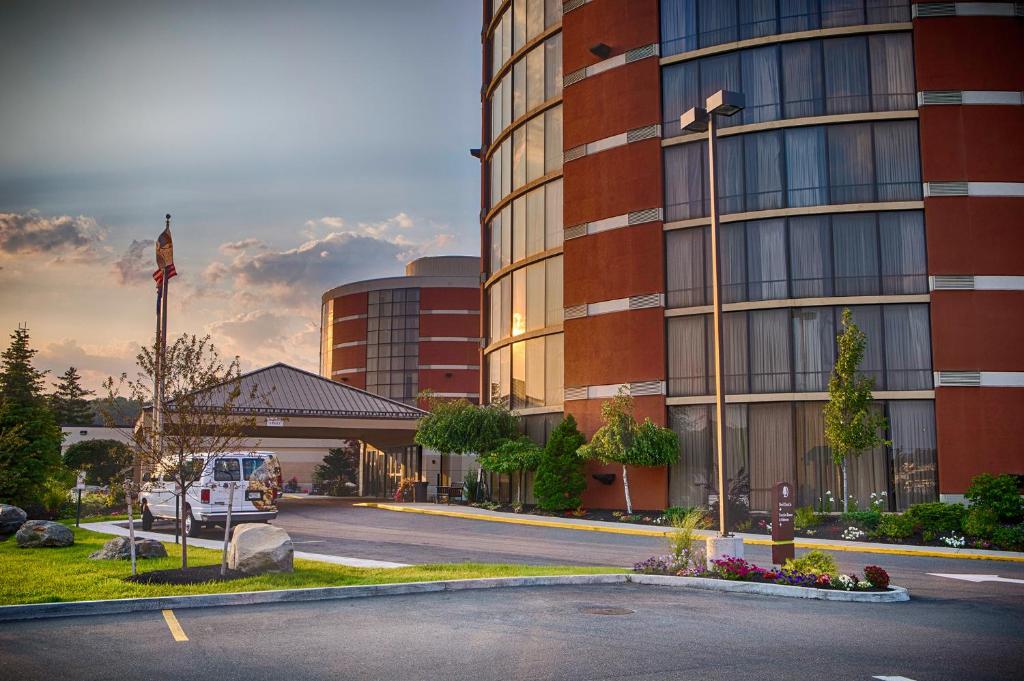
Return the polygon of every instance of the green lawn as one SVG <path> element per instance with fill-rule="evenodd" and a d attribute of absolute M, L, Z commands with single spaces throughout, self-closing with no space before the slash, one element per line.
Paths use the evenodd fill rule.
<path fill-rule="evenodd" d="M 290 574 L 267 574 L 222 583 L 214 582 L 185 586 L 136 584 L 121 581 L 131 573 L 129 561 L 92 561 L 87 557 L 112 537 L 72 527 L 76 540 L 73 546 L 62 548 L 18 549 L 13 537 L 0 543 L 0 605 L 245 591 L 489 577 L 579 574 L 595 574 L 626 571 L 618 568 L 597 568 L 562 566 L 543 567 L 508 564 L 433 564 L 394 569 L 376 569 L 354 568 L 296 559 L 294 572 Z M 138 561 L 139 572 L 179 567 L 181 549 L 173 543 L 165 543 L 169 558 Z M 189 565 L 219 564 L 222 554 L 214 550 L 189 547 Z"/>

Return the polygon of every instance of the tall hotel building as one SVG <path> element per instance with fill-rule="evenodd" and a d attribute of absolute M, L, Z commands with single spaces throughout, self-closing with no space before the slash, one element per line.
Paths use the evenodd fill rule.
<path fill-rule="evenodd" d="M 542 440 L 565 412 L 574 414 L 588 436 L 598 427 L 600 404 L 624 385 L 635 398 L 638 415 L 675 429 L 682 445 L 675 466 L 630 471 L 635 503 L 640 509 L 704 504 L 713 479 L 713 371 L 706 135 L 681 131 L 678 117 L 720 88 L 744 93 L 747 105 L 741 113 L 721 121 L 718 186 L 722 228 L 727 475 L 750 474 L 752 509 L 767 510 L 773 483 L 785 479 L 797 484 L 800 504 L 813 504 L 827 489 L 839 496 L 838 472 L 824 443 L 822 414 L 841 312 L 848 307 L 869 341 L 863 370 L 875 379 L 877 406 L 889 420 L 891 445 L 862 455 L 851 468 L 851 491 L 864 503 L 872 492 L 886 491 L 893 511 L 921 501 L 959 499 L 974 474 L 1024 471 L 1024 20 L 1018 3 L 866 0 L 484 0 L 483 30 L 481 395 L 485 401 L 504 401 L 524 415 L 529 434 Z M 621 480 L 605 486 L 588 475 L 587 507 L 621 507 Z"/>

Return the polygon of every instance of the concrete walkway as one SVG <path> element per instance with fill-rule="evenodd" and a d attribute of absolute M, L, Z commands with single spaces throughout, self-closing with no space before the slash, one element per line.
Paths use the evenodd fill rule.
<path fill-rule="evenodd" d="M 409 564 L 337 556 L 314 553 L 295 551 L 294 558 L 359 568 L 396 568 L 409 567 Z M 99 533 L 126 537 L 130 534 L 125 522 L 110 522 L 82 523 L 81 528 Z M 197 538 L 188 538 L 188 545 L 204 548 L 218 550 L 223 550 L 223 542 L 213 540 Z M 136 538 L 151 539 L 167 543 L 169 539 L 168 535 L 159 533 L 142 531 L 137 527 L 134 534 Z"/>
<path fill-rule="evenodd" d="M 468 506 L 457 506 L 426 503 L 390 503 L 369 502 L 355 505 L 386 510 L 452 517 L 484 521 L 640 536 L 662 537 L 667 535 L 672 529 L 618 522 L 597 521 L 575 518 L 506 513 Z M 797 548 L 928 557 L 1017 562 L 1024 563 L 1024 553 L 1018 552 L 891 544 L 867 542 L 808 538 L 796 538 L 795 544 Z M 772 542 L 769 536 L 749 533 L 736 533 L 746 544 L 770 546 Z M 702 536 L 713 536 L 714 531 L 697 531 Z"/>

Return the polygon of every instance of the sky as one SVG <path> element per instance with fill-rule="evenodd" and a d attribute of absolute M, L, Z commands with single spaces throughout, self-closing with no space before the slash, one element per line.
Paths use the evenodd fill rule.
<path fill-rule="evenodd" d="M 38 366 L 58 374 L 75 365 L 93 390 L 108 376 L 133 372 L 138 345 L 152 342 L 155 325 L 154 242 L 170 212 L 178 276 L 171 280 L 169 335 L 210 334 L 218 350 L 250 369 L 281 361 L 313 371 L 318 370 L 320 299 L 325 290 L 350 281 L 401 274 L 406 262 L 422 255 L 479 254 L 479 163 L 468 151 L 480 145 L 480 3 L 476 0 L 337 0 L 333 2 L 195 2 L 6 0 L 0 4 L 0 333 L 27 323 Z"/>

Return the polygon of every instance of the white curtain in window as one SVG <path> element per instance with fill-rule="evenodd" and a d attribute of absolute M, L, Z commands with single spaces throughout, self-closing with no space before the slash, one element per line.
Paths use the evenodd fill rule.
<path fill-rule="evenodd" d="M 742 89 L 739 53 L 729 53 L 703 59 L 699 62 L 700 82 L 700 88 L 697 105 L 703 106 L 707 97 L 719 90 L 739 91 Z M 720 117 L 717 122 L 720 126 L 725 127 L 742 123 L 742 115 L 724 118 Z M 719 3 L 723 5 L 732 3 Z"/>
<path fill-rule="evenodd" d="M 756 123 L 764 121 L 776 120 L 780 118 L 780 90 L 779 53 L 777 45 L 741 51 L 741 66 L 742 90 L 746 99 L 742 117 L 743 123 Z"/>
<path fill-rule="evenodd" d="M 725 390 L 726 394 L 746 394 L 750 392 L 749 382 L 748 349 L 748 318 L 746 312 L 731 312 L 723 314 L 722 344 L 724 360 Z M 713 318 L 709 316 L 707 325 L 709 333 L 708 338 L 709 378 L 709 392 L 713 393 L 714 353 Z"/>
<path fill-rule="evenodd" d="M 817 392 L 827 390 L 829 376 L 835 361 L 835 331 L 834 310 L 830 307 L 807 308 L 793 309 L 792 314 L 795 392 Z"/>
<path fill-rule="evenodd" d="M 918 211 L 879 212 L 879 229 L 881 242 L 883 294 L 910 294 L 927 292 L 927 277 L 926 254 L 923 213 Z"/>
<path fill-rule="evenodd" d="M 912 35 L 908 33 L 877 34 L 869 36 L 872 100 L 872 109 L 876 111 L 899 110 L 912 110 L 916 108 Z"/>
<path fill-rule="evenodd" d="M 777 19 L 777 7 L 776 0 L 746 0 L 738 4 L 739 12 L 739 36 L 740 40 L 776 34 L 778 30 Z"/>
<path fill-rule="evenodd" d="M 820 27 L 820 17 L 818 9 L 818 0 L 779 0 L 780 33 L 788 33 L 815 29 Z"/>
<path fill-rule="evenodd" d="M 787 297 L 786 227 L 784 219 L 747 222 L 747 257 L 749 300 L 781 299 Z"/>
<path fill-rule="evenodd" d="M 867 23 L 890 23 L 907 22 L 911 21 L 910 0 L 866 0 Z"/>
<path fill-rule="evenodd" d="M 546 325 L 552 325 L 562 323 L 564 314 L 563 301 L 563 260 L 561 255 L 545 260 L 546 276 Z"/>
<path fill-rule="evenodd" d="M 931 362 L 930 324 L 928 306 L 925 304 L 883 305 L 885 329 L 886 383 L 887 390 L 916 390 L 931 389 L 933 385 Z"/>
<path fill-rule="evenodd" d="M 864 0 L 820 0 L 821 21 L 822 27 L 833 27 L 854 25 L 864 23 Z"/>
<path fill-rule="evenodd" d="M 775 209 L 783 207 L 782 131 L 767 131 L 759 133 L 744 135 L 745 189 L 746 196 L 745 210 L 750 211 Z"/>
<path fill-rule="evenodd" d="M 785 129 L 786 171 L 788 207 L 794 207 L 824 205 L 829 203 L 829 183 L 826 162 L 826 142 L 825 127 L 817 127 Z"/>
<path fill-rule="evenodd" d="M 786 403 L 776 404 L 750 404 L 748 412 L 750 441 L 749 446 L 751 498 L 751 510 L 771 511 L 773 487 L 781 481 L 796 485 L 792 404 Z"/>
<path fill-rule="evenodd" d="M 555 248 L 562 245 L 564 237 L 563 220 L 563 182 L 561 178 L 546 184 L 544 189 L 545 197 L 545 249 Z"/>
<path fill-rule="evenodd" d="M 700 228 L 670 231 L 666 237 L 666 256 L 667 302 L 668 307 L 688 307 L 707 304 L 704 297 L 705 289 L 705 274 L 704 267 L 706 256 L 706 249 L 704 241 L 705 230 Z"/>
<path fill-rule="evenodd" d="M 725 406 L 725 443 L 724 450 L 725 470 L 728 490 L 730 482 L 743 475 L 749 475 L 749 438 L 747 405 L 743 404 Z M 716 428 L 717 420 L 715 410 L 711 407 L 712 439 L 712 446 L 717 445 Z M 717 482 L 717 457 L 712 458 L 712 470 Z"/>
<path fill-rule="evenodd" d="M 798 480 L 798 505 L 818 508 L 826 492 L 831 492 L 835 500 L 840 504 L 842 496 L 838 468 L 834 465 L 830 448 L 825 444 L 824 431 L 823 402 L 803 402 L 794 404 L 796 434 L 796 460 Z"/>
<path fill-rule="evenodd" d="M 746 267 L 745 223 L 728 223 L 720 227 L 720 237 L 721 295 L 723 303 L 738 302 L 747 300 Z M 711 271 L 709 267 L 709 285 Z"/>
<path fill-rule="evenodd" d="M 704 316 L 669 318 L 667 328 L 669 395 L 676 396 L 704 395 L 708 393 L 705 320 Z"/>
<path fill-rule="evenodd" d="M 827 216 L 803 216 L 789 219 L 790 257 L 790 269 L 792 297 L 797 298 L 832 296 L 831 233 Z"/>
<path fill-rule="evenodd" d="M 738 40 L 738 20 L 736 10 L 736 3 L 730 0 L 698 0 L 697 18 L 699 27 L 699 46 L 704 47 Z"/>
<path fill-rule="evenodd" d="M 861 36 L 832 39 L 823 41 L 826 102 L 826 109 L 829 114 L 849 113 L 870 110 L 870 88 L 866 37 Z"/>
<path fill-rule="evenodd" d="M 679 456 L 677 462 L 669 468 L 669 505 L 692 507 L 707 505 L 706 485 L 714 482 L 712 464 L 712 431 L 710 409 L 707 405 L 669 407 L 669 424 L 679 437 Z"/>
<path fill-rule="evenodd" d="M 937 501 L 937 465 L 934 405 L 932 401 L 890 401 L 888 405 L 894 481 L 895 508 L 901 511 L 916 503 Z"/>
<path fill-rule="evenodd" d="M 822 71 L 821 41 L 800 41 L 781 45 L 781 56 L 785 98 L 785 118 L 824 115 L 824 79 Z"/>
<path fill-rule="evenodd" d="M 875 380 L 874 390 L 886 390 L 883 374 L 883 333 L 881 307 L 876 305 L 850 307 L 854 322 L 866 336 L 866 347 L 860 373 Z M 842 308 L 836 311 L 836 319 L 837 335 L 841 330 L 841 316 Z"/>
<path fill-rule="evenodd" d="M 879 254 L 876 221 L 876 215 L 872 213 L 855 213 L 853 214 L 840 214 L 832 216 L 833 234 L 833 245 L 836 295 L 876 295 L 880 293 L 879 269 Z"/>
<path fill-rule="evenodd" d="M 707 154 L 706 142 L 669 146 L 664 151 L 665 195 L 665 204 L 666 220 L 671 221 L 705 216 L 703 195 L 705 159 Z"/>
<path fill-rule="evenodd" d="M 545 55 L 544 59 L 545 77 L 545 91 L 544 98 L 549 99 L 557 95 L 561 92 L 563 84 L 562 65 L 561 32 L 545 40 Z"/>
<path fill-rule="evenodd" d="M 831 202 L 835 204 L 870 202 L 874 200 L 875 192 L 874 160 L 872 154 L 872 130 L 870 124 L 847 124 L 827 127 L 830 188 Z"/>
<path fill-rule="evenodd" d="M 790 370 L 790 311 L 786 309 L 753 311 L 749 315 L 750 335 L 749 345 L 750 351 L 751 393 L 787 392 L 791 391 Z"/>
<path fill-rule="evenodd" d="M 563 156 L 562 145 L 562 110 L 560 105 L 545 112 L 544 117 L 544 136 L 543 173 L 550 173 L 561 169 Z"/>
<path fill-rule="evenodd" d="M 733 136 L 719 139 L 717 147 L 718 153 L 717 161 L 718 166 L 716 190 L 720 215 L 745 211 L 744 192 L 744 165 L 743 158 L 744 136 Z"/>
<path fill-rule="evenodd" d="M 661 36 L 662 55 L 666 56 L 691 50 L 697 48 L 696 0 L 663 0 L 660 4 Z"/>
<path fill-rule="evenodd" d="M 874 129 L 874 142 L 876 173 L 878 185 L 878 201 L 888 201 L 917 200 L 921 198 L 922 191 L 917 121 L 895 121 L 875 124 Z"/>
<path fill-rule="evenodd" d="M 564 334 L 553 334 L 545 337 L 545 403 L 550 406 L 563 404 L 564 353 Z"/>
<path fill-rule="evenodd" d="M 703 100 L 699 100 L 699 60 L 696 60 L 668 66 L 662 69 L 662 104 L 663 136 L 667 138 L 682 134 L 679 122 L 680 116 L 692 107 L 703 106 Z"/>

